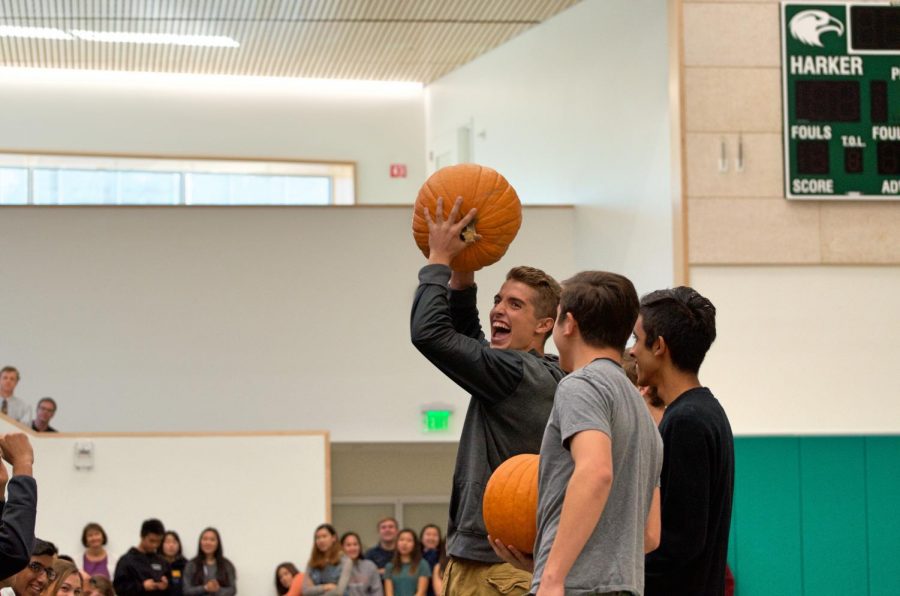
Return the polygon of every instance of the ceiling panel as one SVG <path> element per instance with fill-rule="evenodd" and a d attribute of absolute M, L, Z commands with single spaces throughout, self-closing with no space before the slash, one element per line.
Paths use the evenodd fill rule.
<path fill-rule="evenodd" d="M 73 30 L 227 36 L 239 41 L 239 48 L 209 48 L 148 44 L 125 44 L 78 40 L 55 40 L 0 37 L 0 65 L 12 67 L 53 68 L 285 77 L 300 77 L 431 82 L 580 1 L 576 0 L 116 0 L 0 0 L 0 26 L 47 27 L 69 32 Z"/>

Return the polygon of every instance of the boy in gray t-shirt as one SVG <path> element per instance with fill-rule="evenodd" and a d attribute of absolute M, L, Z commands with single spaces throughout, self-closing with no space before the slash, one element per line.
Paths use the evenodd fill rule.
<path fill-rule="evenodd" d="M 564 581 L 566 594 L 593 594 L 622 591 L 638 594 L 643 593 L 645 534 L 648 514 L 662 466 L 662 441 L 640 395 L 613 358 L 598 358 L 564 378 L 557 390 L 554 406 L 546 428 L 541 449 L 539 477 L 538 529 L 532 590 L 537 592 L 554 549 L 577 554 Z M 590 490 L 598 502 L 593 515 L 574 518 L 592 529 L 579 553 L 574 544 L 564 545 L 574 536 L 560 530 L 565 508 L 577 516 L 573 508 L 584 490 Z M 581 454 L 575 444 L 583 439 L 597 443 L 596 453 Z M 578 465 L 591 466 L 578 478 Z"/>
<path fill-rule="evenodd" d="M 539 595 L 582 595 L 615 592 L 642 594 L 644 585 L 644 553 L 655 548 L 659 541 L 660 518 L 658 485 L 662 464 L 662 440 L 641 397 L 620 366 L 623 350 L 638 315 L 638 297 L 631 282 L 623 276 L 605 272 L 582 272 L 564 283 L 553 335 L 563 369 L 572 372 L 560 382 L 541 446 L 539 470 L 539 491 L 532 591 Z M 500 545 L 494 545 L 497 552 L 512 562 L 516 559 Z"/>

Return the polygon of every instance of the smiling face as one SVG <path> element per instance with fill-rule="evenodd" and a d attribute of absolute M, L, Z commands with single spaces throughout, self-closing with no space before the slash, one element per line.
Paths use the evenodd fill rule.
<path fill-rule="evenodd" d="M 440 533 L 438 529 L 433 527 L 429 527 L 424 529 L 421 540 L 423 548 L 428 549 L 438 549 L 440 542 Z"/>
<path fill-rule="evenodd" d="M 342 543 L 342 548 L 345 554 L 352 560 L 356 560 L 359 558 L 361 550 L 361 546 L 358 539 L 355 535 L 350 534 L 345 537 Z"/>
<path fill-rule="evenodd" d="M 83 585 L 81 576 L 77 573 L 72 573 L 61 582 L 57 587 L 56 595 L 73 596 L 82 596 L 82 585 Z"/>
<path fill-rule="evenodd" d="M 215 532 L 208 530 L 201 535 L 200 542 L 200 549 L 205 556 L 212 557 L 216 552 L 219 545 L 219 540 Z"/>
<path fill-rule="evenodd" d="M 535 313 L 534 303 L 537 297 L 536 290 L 524 283 L 513 280 L 506 280 L 494 298 L 494 306 L 490 312 L 491 334 L 490 344 L 492 348 L 528 351 L 532 349 L 542 350 L 544 335 L 552 327 L 552 318 L 538 319 Z"/>
<path fill-rule="evenodd" d="M 649 347 L 645 346 L 646 337 L 646 333 L 643 326 L 643 318 L 639 316 L 634 327 L 634 343 L 630 350 L 630 354 L 635 360 L 635 366 L 637 374 L 637 386 L 657 386 L 660 367 L 660 358 L 654 354 L 655 349 L 658 340 Z"/>
<path fill-rule="evenodd" d="M 97 530 L 90 530 L 86 532 L 85 539 L 88 548 L 96 549 L 102 546 L 104 541 L 103 533 Z"/>
<path fill-rule="evenodd" d="M 53 557 L 49 555 L 43 555 L 39 556 L 32 556 L 29 564 L 22 570 L 14 576 L 11 584 L 14 591 L 17 596 L 39 596 L 50 581 L 48 577 L 48 570 L 52 570 L 53 561 Z"/>
<path fill-rule="evenodd" d="M 379 537 L 382 543 L 386 544 L 390 544 L 396 539 L 398 530 L 396 522 L 391 519 L 381 521 L 378 526 Z"/>

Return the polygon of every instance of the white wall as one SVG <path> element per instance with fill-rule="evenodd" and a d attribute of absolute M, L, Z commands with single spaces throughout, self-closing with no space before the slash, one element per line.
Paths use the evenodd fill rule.
<path fill-rule="evenodd" d="M 141 522 L 155 516 L 181 535 L 185 556 L 194 557 L 200 532 L 209 525 L 219 529 L 226 555 L 236 566 L 240 593 L 264 596 L 275 592 L 272 584 L 275 566 L 288 559 L 302 566 L 308 556 L 315 527 L 327 518 L 329 490 L 327 462 L 329 441 L 326 434 L 304 434 L 219 436 L 81 436 L 67 434 L 56 436 L 32 435 L 31 439 L 35 452 L 35 472 L 39 496 L 36 536 L 54 542 L 61 552 L 79 558 L 83 550 L 80 541 L 83 526 L 92 520 L 101 524 L 108 533 L 110 553 L 119 556 L 138 543 Z M 94 467 L 90 470 L 77 470 L 74 465 L 75 443 L 90 442 L 94 450 Z M 0 419 L 0 432 L 19 430 L 4 419 Z"/>
<path fill-rule="evenodd" d="M 3 89 L 3 108 L 0 112 L 0 151 L 62 152 L 214 157 L 354 161 L 357 165 L 359 203 L 412 203 L 425 176 L 423 92 L 403 92 L 369 95 L 347 92 L 304 91 L 294 87 L 249 79 L 160 78 L 122 74 L 18 74 L 0 70 L 0 85 Z M 392 179 L 388 174 L 391 163 L 407 164 L 409 177 Z"/>
<path fill-rule="evenodd" d="M 463 125 L 473 128 L 472 160 L 496 168 L 512 183 L 524 201 L 532 203 L 573 203 L 578 206 L 575 244 L 577 269 L 607 268 L 630 275 L 641 293 L 673 283 L 673 257 L 670 179 L 667 12 L 666 0 L 586 0 L 426 87 L 428 149 L 434 157 L 455 143 L 455 130 Z"/>
<path fill-rule="evenodd" d="M 336 441 L 378 442 L 383 441 L 456 440 L 465 410 L 465 396 L 414 349 L 409 341 L 409 311 L 423 257 L 412 241 L 410 206 L 328 208 L 43 208 L 9 207 L 0 209 L 0 363 L 17 365 L 23 374 L 17 394 L 34 404 L 39 397 L 51 394 L 59 403 L 58 428 L 71 431 L 153 431 L 326 429 Z M 574 226 L 572 208 L 526 208 L 521 231 L 503 260 L 479 274 L 481 314 L 487 315 L 493 294 L 509 268 L 522 263 L 544 268 L 561 279 L 575 272 L 571 242 Z M 456 426 L 449 434 L 423 435 L 419 406 L 436 400 L 457 405 Z"/>
<path fill-rule="evenodd" d="M 716 304 L 718 337 L 701 370 L 701 381 L 712 389 L 725 407 L 736 434 L 871 434 L 900 432 L 900 407 L 892 377 L 900 357 L 897 332 L 900 327 L 900 267 L 778 266 L 733 267 L 723 266 L 694 266 L 691 271 L 692 285 Z"/>

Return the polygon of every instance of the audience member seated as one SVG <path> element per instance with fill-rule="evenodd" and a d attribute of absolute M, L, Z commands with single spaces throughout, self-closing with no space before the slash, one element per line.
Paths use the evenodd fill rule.
<path fill-rule="evenodd" d="M 24 568 L 13 576 L 9 586 L 0 590 L 0 596 L 40 596 L 49 583 L 56 579 L 56 572 L 53 568 L 54 558 L 56 551 L 55 546 L 51 543 L 35 538 L 33 542 L 30 559 Z"/>
<path fill-rule="evenodd" d="M 20 375 L 18 370 L 12 366 L 5 366 L 0 371 L 0 396 L 2 403 L 0 403 L 0 412 L 10 417 L 27 426 L 30 426 L 32 422 L 32 411 L 31 406 L 21 399 L 14 395 L 15 390 L 20 380 Z"/>
<path fill-rule="evenodd" d="M 32 546 L 35 541 L 34 533 L 36 517 L 37 487 L 33 475 L 34 454 L 27 436 L 22 433 L 10 433 L 0 437 L 0 455 L 12 467 L 12 479 L 5 465 L 0 461 L 0 580 L 9 577 L 24 569 L 32 559 Z M 8 494 L 7 501 L 2 499 Z"/>
<path fill-rule="evenodd" d="M 165 527 L 159 519 L 149 519 L 143 522 L 140 533 L 141 539 L 138 545 L 132 548 L 124 555 L 119 560 L 115 570 L 114 585 L 115 590 L 119 596 L 140 596 L 146 594 L 168 594 L 168 589 L 171 582 L 169 565 L 165 559 L 157 553 L 165 533 Z"/>
<path fill-rule="evenodd" d="M 341 538 L 341 546 L 344 553 L 353 563 L 350 579 L 345 596 L 365 596 L 372 595 L 383 596 L 383 591 L 381 577 L 375 564 L 371 561 L 361 558 L 362 552 L 361 542 L 358 534 L 354 532 L 346 532 Z"/>
<path fill-rule="evenodd" d="M 213 596 L 234 596 L 236 592 L 236 575 L 234 565 L 223 555 L 223 547 L 219 531 L 211 527 L 203 530 L 200 535 L 197 554 L 195 558 L 189 561 L 185 569 L 183 595 L 190 596 L 209 594 Z"/>
<path fill-rule="evenodd" d="M 169 588 L 169 596 L 182 596 L 183 592 L 184 576 L 185 568 L 187 564 L 187 560 L 183 555 L 181 539 L 177 532 L 170 530 L 165 533 L 161 548 L 161 553 L 164 559 L 169 563 L 171 582 Z"/>
<path fill-rule="evenodd" d="M 302 594 L 306 596 L 343 596 L 349 582 L 352 566 L 350 559 L 342 554 L 335 529 L 329 524 L 322 524 L 316 528 L 314 535 L 314 543 L 305 573 Z"/>
<path fill-rule="evenodd" d="M 431 587 L 435 596 L 442 596 L 443 592 L 443 572 L 446 567 L 449 560 L 446 550 L 446 541 L 442 539 L 439 549 L 439 558 L 432 571 Z"/>
<path fill-rule="evenodd" d="M 84 583 L 82 576 L 78 569 L 74 563 L 59 557 L 52 566 L 56 576 L 55 578 L 43 594 L 43 596 L 82 596 Z"/>
<path fill-rule="evenodd" d="M 84 594 L 84 596 L 116 596 L 112 583 L 107 577 L 96 575 L 91 577 L 86 587 Z"/>
<path fill-rule="evenodd" d="M 439 560 L 440 554 L 440 547 L 442 540 L 442 535 L 440 527 L 434 524 L 426 524 L 420 531 L 419 538 L 422 548 L 422 554 L 423 558 L 429 565 L 429 569 L 432 575 L 435 567 Z M 429 581 L 427 596 L 434 596 L 434 591 Z"/>
<path fill-rule="evenodd" d="M 302 593 L 302 587 L 304 574 L 300 572 L 294 564 L 289 562 L 284 562 L 277 566 L 275 572 L 275 588 L 278 595 L 283 596 L 287 594 L 291 596 L 297 596 Z"/>
<path fill-rule="evenodd" d="M 67 561 L 78 568 L 77 563 L 74 558 L 69 555 L 64 554 L 57 555 L 57 560 Z M 90 579 L 90 575 L 83 570 L 79 569 L 79 573 L 82 579 L 83 583 Z"/>
<path fill-rule="evenodd" d="M 49 424 L 57 410 L 57 405 L 55 401 L 52 397 L 44 397 L 38 402 L 34 419 L 31 426 L 34 431 L 39 432 L 59 432 Z"/>
<path fill-rule="evenodd" d="M 384 586 L 386 596 L 425 596 L 431 579 L 431 572 L 428 564 L 422 557 L 421 546 L 415 531 L 408 529 L 404 529 L 397 535 L 396 548 L 392 562 L 387 564 L 384 575 Z"/>
<path fill-rule="evenodd" d="M 379 537 L 379 544 L 371 548 L 365 552 L 365 558 L 375 563 L 382 577 L 386 566 L 393 558 L 398 529 L 397 521 L 392 517 L 387 517 L 380 520 L 377 525 Z"/>
<path fill-rule="evenodd" d="M 104 548 L 108 541 L 107 534 L 101 525 L 95 522 L 89 522 L 84 528 L 82 533 L 81 542 L 85 549 L 82 559 L 82 569 L 90 576 L 100 575 L 111 579 L 118 560 Z"/>

